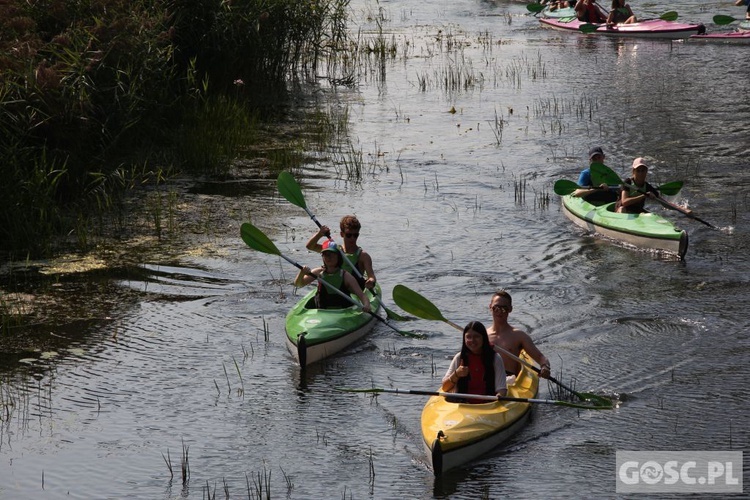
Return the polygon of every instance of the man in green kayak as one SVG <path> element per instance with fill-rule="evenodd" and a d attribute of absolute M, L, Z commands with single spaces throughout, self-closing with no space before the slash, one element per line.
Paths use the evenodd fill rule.
<path fill-rule="evenodd" d="M 617 201 L 617 192 L 613 190 L 606 184 L 602 184 L 599 186 L 593 186 L 593 182 L 591 176 L 590 166 L 595 163 L 603 163 L 606 156 L 603 152 L 602 147 L 592 147 L 589 151 L 589 166 L 580 173 L 577 183 L 581 187 L 573 192 L 571 196 L 579 197 L 583 197 L 587 202 L 598 205 Z"/>
<path fill-rule="evenodd" d="M 514 327 L 508 323 L 508 317 L 513 308 L 511 295 L 505 289 L 494 293 L 489 306 L 493 320 L 492 324 L 487 330 L 490 342 L 495 346 L 507 351 L 517 358 L 523 350 L 537 362 L 541 368 L 539 375 L 544 378 L 550 377 L 550 363 L 548 359 L 535 345 L 532 339 L 526 332 Z M 517 376 L 522 366 L 519 361 L 501 350 L 500 354 L 502 358 L 507 376 Z"/>

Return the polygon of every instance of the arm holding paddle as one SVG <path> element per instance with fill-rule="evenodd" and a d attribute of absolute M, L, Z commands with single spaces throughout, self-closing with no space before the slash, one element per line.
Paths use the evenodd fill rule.
<path fill-rule="evenodd" d="M 310 238 L 306 244 L 306 248 L 311 251 L 315 252 L 320 253 L 322 249 L 322 244 L 318 243 L 321 238 L 325 237 L 330 239 L 330 228 L 325 225 L 321 225 L 318 231 Z"/>
<path fill-rule="evenodd" d="M 602 183 L 598 186 L 593 186 L 589 169 L 586 169 L 580 173 L 577 184 L 581 187 L 577 189 L 570 195 L 577 197 L 583 197 L 606 190 L 611 189 L 606 183 Z"/>
<path fill-rule="evenodd" d="M 658 198 L 658 192 L 650 184 L 646 183 L 639 188 L 626 180 L 621 189 L 617 212 L 622 213 L 639 213 L 644 212 L 644 206 L 646 199 L 654 199 Z"/>

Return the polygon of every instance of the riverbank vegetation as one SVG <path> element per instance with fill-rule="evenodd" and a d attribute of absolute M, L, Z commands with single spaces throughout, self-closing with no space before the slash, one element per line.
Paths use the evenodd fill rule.
<path fill-rule="evenodd" d="M 157 183 L 177 171 L 225 176 L 239 149 L 252 145 L 263 122 L 284 106 L 293 84 L 331 72 L 320 64 L 346 46 L 346 0 L 87 0 L 53 0 L 39 1 L 11 0 L 0 2 L 0 167 L 0 258 L 9 260 L 50 255 L 61 248 L 86 249 L 102 226 L 102 216 L 121 207 L 123 194 L 134 186 Z"/>

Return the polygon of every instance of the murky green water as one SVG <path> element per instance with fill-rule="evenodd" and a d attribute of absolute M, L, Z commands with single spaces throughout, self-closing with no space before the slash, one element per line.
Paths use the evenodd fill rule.
<path fill-rule="evenodd" d="M 494 454 L 436 481 L 426 465 L 418 421 L 425 398 L 384 394 L 376 399 L 333 391 L 339 386 L 435 389 L 461 339 L 447 324 L 416 321 L 403 326 L 429 334 L 429 340 L 407 339 L 380 325 L 362 342 L 302 376 L 284 345 L 283 318 L 298 297 L 290 284 L 296 269 L 281 259 L 251 250 L 239 239 L 239 225 L 250 218 L 290 258 L 311 266 L 319 261 L 303 244 L 316 228 L 305 212 L 277 195 L 273 178 L 258 179 L 251 191 L 197 188 L 182 195 L 192 214 L 195 250 L 164 249 L 150 241 L 114 249 L 106 263 L 116 271 L 54 274 L 54 284 L 44 284 L 44 296 L 84 313 L 65 327 L 38 325 L 47 346 L 39 352 L 16 345 L 3 356 L 0 433 L 0 498 L 204 498 L 209 494 L 254 497 L 269 485 L 273 498 L 496 498 L 518 494 L 545 498 L 614 496 L 616 450 L 720 450 L 748 448 L 746 381 L 748 354 L 748 202 L 747 198 L 750 107 L 740 90 L 750 75 L 743 47 L 642 40 L 605 40 L 543 30 L 518 2 L 353 2 L 354 29 L 377 37 L 379 15 L 385 41 L 398 48 L 391 60 L 361 59 L 364 76 L 354 88 L 321 89 L 340 112 L 348 108 L 354 163 L 363 170 L 362 182 L 348 182 L 343 165 L 322 161 L 299 175 L 308 205 L 322 223 L 334 226 L 343 214 L 356 213 L 364 225 L 360 243 L 371 253 L 387 298 L 399 282 L 429 297 L 451 321 L 489 320 L 487 307 L 492 291 L 506 287 L 515 299 L 511 322 L 529 331 L 557 369 L 581 389 L 621 395 L 625 403 L 615 412 L 582 412 L 551 406 L 536 407 L 530 424 Z M 716 231 L 673 213 L 663 212 L 690 232 L 690 246 L 685 263 L 654 256 L 584 234 L 564 217 L 551 185 L 559 178 L 575 179 L 592 144 L 604 147 L 608 165 L 624 175 L 634 156 L 649 157 L 653 183 L 684 179 L 685 187 L 676 199 L 724 230 Z M 708 22 L 715 13 L 703 2 L 685 1 L 678 8 L 683 20 Z M 632 8 L 657 15 L 676 6 L 661 1 Z M 183 485 L 180 469 L 182 450 L 187 449 L 191 477 Z"/>

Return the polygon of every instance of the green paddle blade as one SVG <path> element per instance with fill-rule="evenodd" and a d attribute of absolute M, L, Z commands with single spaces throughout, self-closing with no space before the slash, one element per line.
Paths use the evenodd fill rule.
<path fill-rule="evenodd" d="M 244 242 L 249 246 L 254 249 L 264 253 L 276 255 L 281 255 L 281 253 L 270 239 L 261 231 L 250 223 L 243 223 L 241 227 L 241 236 Z"/>
<path fill-rule="evenodd" d="M 534 13 L 538 13 L 545 9 L 545 6 L 539 3 L 530 3 L 526 5 L 527 10 L 530 12 Z"/>
<path fill-rule="evenodd" d="M 615 172 L 605 165 L 601 163 L 592 163 L 590 168 L 593 185 L 600 185 L 604 183 L 608 185 L 617 185 L 623 182 Z"/>
<path fill-rule="evenodd" d="M 569 180 L 561 179 L 556 181 L 554 185 L 554 192 L 558 195 L 562 196 L 569 195 L 581 187 L 578 184 Z"/>
<path fill-rule="evenodd" d="M 683 181 L 673 181 L 660 185 L 658 188 L 659 192 L 664 195 L 669 196 L 673 196 L 679 193 L 683 185 Z"/>
<path fill-rule="evenodd" d="M 731 16 L 725 15 L 714 15 L 713 20 L 714 24 L 719 25 L 726 25 L 738 20 L 738 19 L 735 18 Z"/>
<path fill-rule="evenodd" d="M 398 284 L 394 287 L 392 295 L 395 303 L 403 310 L 417 317 L 428 320 L 434 320 L 447 322 L 437 307 L 418 293 L 410 289 L 403 285 Z"/>
<path fill-rule="evenodd" d="M 585 23 L 585 24 L 580 25 L 578 29 L 582 32 L 585 33 L 592 33 L 596 31 L 600 27 L 597 25 L 589 23 Z"/>
<path fill-rule="evenodd" d="M 395 321 L 399 321 L 403 322 L 405 321 L 409 321 L 413 318 L 406 317 L 401 315 L 390 309 L 383 304 L 381 299 L 381 306 L 384 310 L 388 319 L 391 319 Z"/>
<path fill-rule="evenodd" d="M 675 11 L 668 11 L 661 15 L 660 18 L 661 20 L 670 21 L 675 21 L 678 17 L 678 13 Z"/>
<path fill-rule="evenodd" d="M 306 208 L 306 203 L 300 187 L 299 185 L 290 173 L 286 172 L 281 172 L 278 177 L 277 182 L 278 189 L 284 198 L 293 204 L 301 208 Z"/>

